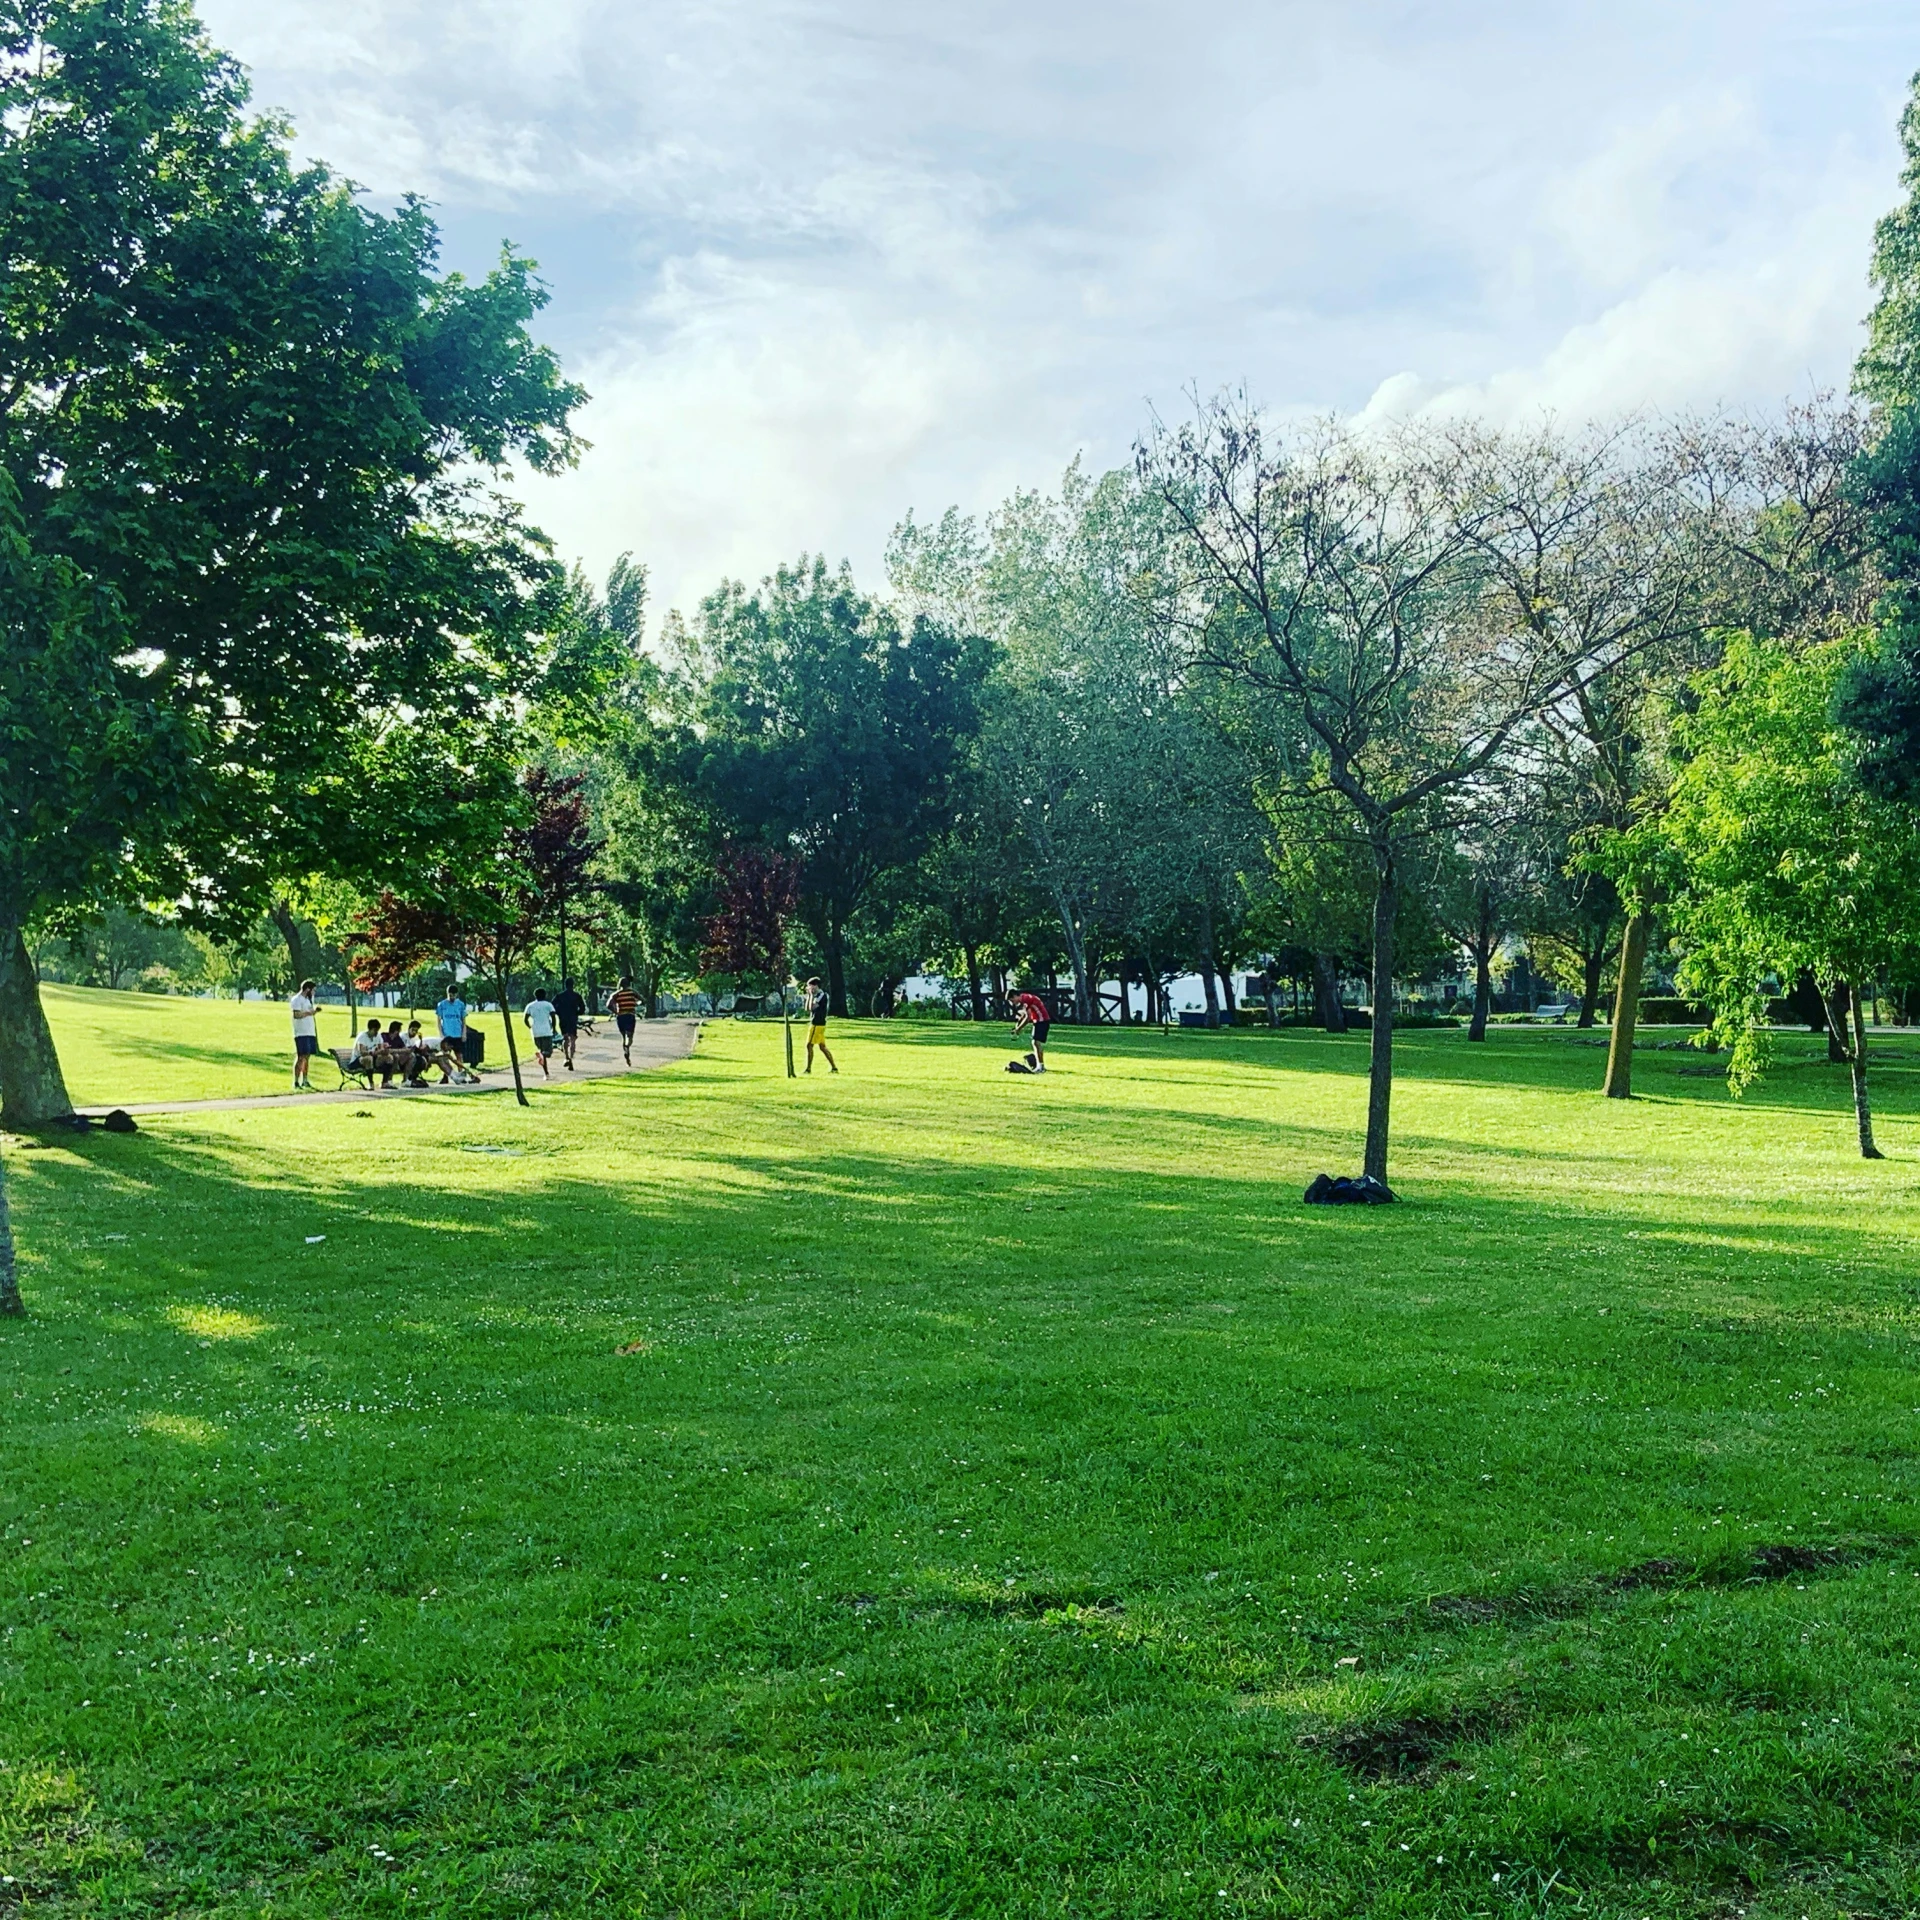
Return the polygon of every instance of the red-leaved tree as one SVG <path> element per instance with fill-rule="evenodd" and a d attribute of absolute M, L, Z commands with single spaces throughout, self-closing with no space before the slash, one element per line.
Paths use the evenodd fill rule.
<path fill-rule="evenodd" d="M 701 964 L 707 972 L 740 976 L 754 972 L 779 979 L 786 955 L 786 923 L 798 905 L 800 874 L 798 864 L 779 853 L 751 843 L 729 843 L 716 858 L 718 910 L 702 923 L 705 937 Z"/>
<path fill-rule="evenodd" d="M 581 778 L 556 776 L 536 765 L 521 776 L 521 817 L 507 828 L 494 855 L 473 869 L 433 869 L 407 897 L 384 891 L 358 930 L 349 955 L 354 980 L 366 989 L 396 981 L 437 960 L 466 968 L 489 988 L 501 1010 L 517 1100 L 527 1105 L 509 999 L 512 975 L 527 964 L 548 922 L 587 892 L 589 869 L 596 852 Z M 575 926 L 591 926 L 576 914 Z"/>

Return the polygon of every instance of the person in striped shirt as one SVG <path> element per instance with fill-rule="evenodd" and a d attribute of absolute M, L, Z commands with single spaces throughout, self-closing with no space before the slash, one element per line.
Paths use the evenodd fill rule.
<path fill-rule="evenodd" d="M 639 997 L 634 990 L 631 976 L 621 976 L 617 986 L 608 996 L 607 1010 L 614 1015 L 626 1063 L 631 1066 L 631 1047 L 635 1032 Z"/>

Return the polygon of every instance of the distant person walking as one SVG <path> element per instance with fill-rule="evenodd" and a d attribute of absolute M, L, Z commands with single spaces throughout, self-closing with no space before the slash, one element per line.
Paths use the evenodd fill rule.
<path fill-rule="evenodd" d="M 837 1073 L 837 1064 L 827 1044 L 826 1031 L 830 999 L 817 978 L 809 978 L 805 985 L 807 1015 L 809 1023 L 806 1047 L 806 1073 L 813 1072 L 813 1060 L 816 1047 L 833 1073 Z"/>
<path fill-rule="evenodd" d="M 588 1002 L 577 992 L 572 979 L 563 979 L 561 990 L 553 1002 L 559 1030 L 564 1061 L 567 1070 L 575 1071 L 575 1051 L 581 1021 L 589 1013 Z"/>
<path fill-rule="evenodd" d="M 311 1090 L 309 1075 L 312 1059 L 318 1049 L 317 1032 L 317 982 L 304 979 L 289 1001 L 294 1045 L 293 1086 L 294 1090 Z"/>
<path fill-rule="evenodd" d="M 532 1036 L 544 1077 L 550 1077 L 550 1057 L 557 1043 L 557 1014 L 555 1005 L 543 983 L 537 989 L 535 998 L 526 1005 L 523 1016 Z"/>
<path fill-rule="evenodd" d="M 631 1067 L 631 1048 L 636 1030 L 639 997 L 634 990 L 631 976 L 622 976 L 616 989 L 608 995 L 607 1010 L 614 1014 L 626 1064 Z"/>
<path fill-rule="evenodd" d="M 468 1008 L 456 984 L 450 984 L 446 995 L 436 1006 L 436 1017 L 443 1047 L 458 1065 L 464 1062 L 465 1030 Z"/>
<path fill-rule="evenodd" d="M 1050 1010 L 1044 1000 L 1029 991 L 1014 995 L 1015 1020 L 1014 1024 L 1016 1036 L 1023 1026 L 1031 1030 L 1033 1071 L 1045 1072 L 1045 1047 L 1050 1029 Z"/>

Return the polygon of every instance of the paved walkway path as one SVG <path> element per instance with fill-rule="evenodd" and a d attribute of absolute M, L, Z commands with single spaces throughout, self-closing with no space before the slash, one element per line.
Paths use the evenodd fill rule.
<path fill-rule="evenodd" d="M 687 1057 L 694 1049 L 701 1023 L 696 1018 L 641 1021 L 634 1040 L 631 1068 L 624 1060 L 611 1018 L 599 1021 L 597 1034 L 581 1037 L 576 1050 L 577 1069 L 569 1074 L 556 1051 L 550 1080 L 542 1077 L 530 1038 L 523 1040 L 522 1077 L 530 1092 L 590 1079 L 611 1077 L 654 1069 Z M 441 1085 L 437 1079 L 422 1088 L 393 1087 L 371 1093 L 360 1087 L 306 1094 L 291 1093 L 135 1104 L 124 1109 L 133 1115 L 228 1110 L 422 1098 L 512 1090 L 512 1073 L 504 1059 L 489 1062 L 478 1084 Z M 334 1063 L 324 1052 L 315 1059 L 316 1077 L 334 1072 Z M 114 1109 L 104 1104 L 79 1109 L 97 1118 Z M 497 1017 L 487 1022 L 490 1039 L 498 1035 Z"/>

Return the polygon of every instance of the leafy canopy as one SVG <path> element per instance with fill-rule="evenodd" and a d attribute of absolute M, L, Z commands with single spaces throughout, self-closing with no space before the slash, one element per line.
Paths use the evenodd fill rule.
<path fill-rule="evenodd" d="M 1730 1084 L 1746 1086 L 1767 1064 L 1767 994 L 1809 969 L 1826 992 L 1839 982 L 1859 983 L 1912 963 L 1920 936 L 1920 829 L 1909 809 L 1865 791 L 1850 776 L 1850 746 L 1831 712 L 1833 688 L 1860 651 L 1860 641 L 1831 642 L 1805 652 L 1742 635 L 1730 639 L 1722 667 L 1698 682 L 1699 705 L 1678 727 L 1685 759 L 1663 814 L 1645 825 L 1657 845 L 1642 851 L 1642 861 L 1666 859 L 1673 919 L 1688 953 L 1678 980 L 1682 990 L 1713 1008 L 1717 1036 L 1733 1045 Z"/>
<path fill-rule="evenodd" d="M 0 461 L 31 565 L 12 568 L 13 592 L 44 595 L 44 610 L 8 627 L 8 679 L 49 700 L 70 668 L 50 645 L 81 582 L 110 613 L 112 654 L 94 645 L 95 707 L 149 730 L 171 773 L 142 787 L 107 784 L 93 806 L 70 805 L 55 782 L 36 787 L 31 832 L 78 842 L 63 863 L 32 852 L 16 860 L 14 913 L 39 914 L 113 888 L 192 900 L 209 913 L 250 916 L 276 875 L 327 868 L 380 871 L 403 848 L 466 838 L 475 796 L 504 800 L 502 724 L 558 614 L 562 582 L 545 544 L 485 477 L 509 457 L 549 470 L 575 455 L 567 418 L 582 396 L 526 330 L 544 298 L 529 263 L 510 254 L 480 281 L 438 273 L 436 228 L 417 200 L 381 215 L 323 168 L 294 165 L 282 124 L 245 115 L 245 83 L 176 0 L 39 0 L 0 11 Z"/>

